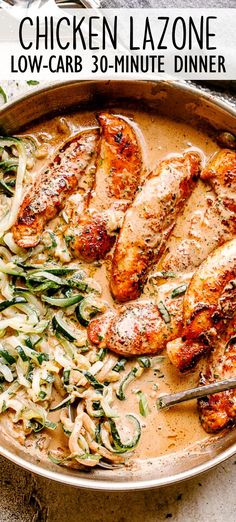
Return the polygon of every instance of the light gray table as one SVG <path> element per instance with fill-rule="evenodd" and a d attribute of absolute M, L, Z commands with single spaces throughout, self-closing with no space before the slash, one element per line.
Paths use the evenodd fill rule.
<path fill-rule="evenodd" d="M 1 471 L 0 476 L 0 522 L 7 522 L 144 522 L 158 522 L 170 519 L 174 522 L 236 522 L 236 497 L 235 493 L 236 471 L 236 457 L 231 459 L 226 463 L 201 476 L 184 483 L 159 490 L 122 493 L 108 493 L 79 490 L 62 485 L 40 478 L 20 469 L 4 459 L 0 458 Z"/>
<path fill-rule="evenodd" d="M 177 522 L 235 522 L 236 518 L 236 456 L 205 474 L 190 481 L 158 490 L 109 494 L 98 492 L 79 490 L 49 481 L 25 471 L 4 459 L 0 457 L 0 522 L 144 522 L 157 522 L 170 519 Z M 192 2 L 185 0 L 161 1 L 131 0 L 127 3 L 131 7 L 145 6 L 160 7 L 164 6 L 187 7 L 193 7 Z M 15 93 L 26 88 L 25 82 L 21 82 L 17 85 L 12 82 L 0 82 L 6 89 L 10 97 Z M 216 4 L 215 0 L 208 0 L 208 7 L 236 7 L 235 0 L 220 0 Z M 112 1 L 106 0 L 103 5 L 123 7 L 125 3 L 121 0 Z M 229 93 L 222 95 L 233 101 L 235 97 Z M 207 5 L 199 1 L 193 5 L 198 7 Z"/>
<path fill-rule="evenodd" d="M 196 8 L 200 7 L 209 8 L 220 8 L 225 7 L 232 8 L 236 8 L 236 0 L 209 0 L 206 2 L 203 0 L 146 0 L 101 0 L 102 7 L 107 7 L 111 8 L 114 7 L 120 8 L 124 7 L 137 8 L 141 7 L 144 8 L 152 7 L 161 8 L 169 7 L 170 8 Z"/>

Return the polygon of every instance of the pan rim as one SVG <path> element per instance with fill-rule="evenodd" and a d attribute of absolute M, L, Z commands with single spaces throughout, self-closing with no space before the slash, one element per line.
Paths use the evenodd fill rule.
<path fill-rule="evenodd" d="M 6 458 L 17 465 L 44 478 L 75 487 L 100 491 L 131 491 L 144 490 L 164 487 L 190 479 L 202 473 L 206 472 L 236 454 L 236 442 L 228 448 L 209 460 L 188 470 L 180 472 L 174 475 L 168 477 L 139 480 L 129 480 L 118 482 L 111 482 L 108 480 L 99 480 L 91 478 L 83 478 L 78 475 L 69 475 L 59 471 L 47 469 L 39 464 L 30 462 L 19 456 L 12 451 L 0 445 L 0 455 Z M 33 99 L 44 92 L 48 92 L 58 87 L 66 87 L 73 84 L 86 84 L 91 85 L 99 83 L 116 84 L 123 82 L 130 84 L 136 83 L 137 80 L 67 80 L 68 81 L 45 82 L 42 86 L 38 86 L 15 97 L 0 108 L 0 117 L 4 116 L 8 111 L 27 99 Z M 175 89 L 200 97 L 206 101 L 213 103 L 215 107 L 224 110 L 236 119 L 236 109 L 231 102 L 225 101 L 212 94 L 184 81 L 162 80 L 138 80 L 142 84 L 158 84 L 161 86 L 170 86 Z"/>

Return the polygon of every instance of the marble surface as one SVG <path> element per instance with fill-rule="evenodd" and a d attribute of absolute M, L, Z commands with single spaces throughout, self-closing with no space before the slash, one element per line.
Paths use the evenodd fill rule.
<path fill-rule="evenodd" d="M 176 522 L 229 522 L 235 522 L 236 502 L 235 490 L 236 476 L 236 456 L 223 464 L 201 476 L 183 483 L 158 490 L 121 493 L 108 493 L 80 490 L 43 479 L 21 469 L 4 459 L 0 458 L 0 522 L 6 522 L 144 522 L 158 522 L 169 520 Z"/>
<path fill-rule="evenodd" d="M 157 522 L 170 519 L 176 522 L 197 522 L 201 520 L 205 522 L 236 522 L 236 500 L 235 489 L 236 477 L 236 456 L 207 473 L 183 483 L 157 490 L 121 493 L 108 493 L 80 490 L 53 482 L 42 478 L 23 470 L 0 456 L 0 522 L 144 522 Z M 0 82 L 6 91 L 9 99 L 15 94 L 31 88 L 24 82 Z M 226 100 L 235 101 L 232 93 L 225 93 Z M 182 6 L 189 3 L 181 1 Z M 232 5 L 229 0 L 226 5 Z M 144 0 L 142 6 L 147 5 Z M 221 5 L 225 4 L 222 0 Z"/>
<path fill-rule="evenodd" d="M 176 8 L 202 8 L 200 7 L 209 8 L 221 8 L 226 7 L 231 8 L 236 7 L 236 3 L 235 0 L 208 0 L 207 3 L 203 0 L 195 0 L 193 3 L 193 0 L 130 0 L 126 1 L 122 0 L 101 0 L 102 7 L 110 8 L 115 7 L 120 8 L 124 7 L 137 8 L 143 7 L 141 8 L 163 8 L 167 7 Z"/>

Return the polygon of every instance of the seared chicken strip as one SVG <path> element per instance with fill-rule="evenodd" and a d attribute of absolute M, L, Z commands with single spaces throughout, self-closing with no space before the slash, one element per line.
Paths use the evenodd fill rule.
<path fill-rule="evenodd" d="M 175 231 L 175 235 L 180 238 L 176 244 L 176 238 L 171 237 L 167 245 L 166 253 L 160 261 L 157 270 L 162 271 L 170 271 L 174 269 L 175 273 L 186 271 L 193 266 L 198 267 L 214 249 L 231 239 L 235 236 L 236 230 L 236 152 L 226 149 L 218 152 L 210 159 L 200 175 L 204 183 L 199 183 L 194 193 L 190 198 L 185 208 L 183 216 L 183 221 L 177 224 Z M 191 208 L 193 198 L 198 198 L 201 207 L 192 213 Z M 209 184 L 212 190 L 209 191 Z"/>
<path fill-rule="evenodd" d="M 236 389 L 219 393 L 203 398 L 198 401 L 198 408 L 201 422 L 204 429 L 209 433 L 215 433 L 225 428 L 234 426 L 236 423 Z M 201 384 L 208 384 L 218 380 L 227 379 L 236 375 L 236 315 L 228 326 L 227 330 L 219 340 L 216 349 L 213 354 L 212 360 L 208 362 L 206 370 L 200 380 Z"/>
<path fill-rule="evenodd" d="M 217 249 L 202 263 L 193 276 L 191 280 L 187 291 L 184 298 L 184 307 L 183 318 L 184 326 L 182 339 L 178 339 L 168 344 L 167 351 L 170 359 L 175 366 L 181 371 L 185 371 L 195 366 L 201 355 L 208 352 L 213 346 L 217 333 L 221 332 L 227 323 L 232 317 L 236 309 L 236 239 L 233 239 Z"/>
<path fill-rule="evenodd" d="M 175 367 L 182 373 L 183 373 L 195 367 L 195 366 L 202 356 L 206 355 L 210 352 L 213 347 L 213 342 L 211 345 L 206 339 L 206 342 L 192 341 L 186 341 L 181 338 L 177 338 L 167 343 L 167 353 L 170 360 Z"/>
<path fill-rule="evenodd" d="M 95 344 L 108 347 L 113 352 L 126 356 L 132 356 L 144 354 L 155 354 L 163 350 L 167 342 L 181 334 L 182 324 L 183 302 L 183 295 L 171 297 L 174 288 L 176 288 L 176 283 L 171 285 L 163 285 L 160 297 L 157 302 L 144 301 L 140 301 L 122 308 L 118 316 L 110 313 L 92 321 L 89 326 L 88 331 L 89 339 Z"/>
<path fill-rule="evenodd" d="M 228 214 L 223 207 L 219 205 L 213 194 L 205 192 L 205 209 L 197 210 L 191 214 L 191 197 L 186 212 L 186 219 L 181 220 L 177 225 L 174 232 L 174 237 L 171 236 L 166 246 L 165 252 L 154 271 L 165 272 L 174 271 L 176 274 L 187 273 L 194 268 L 195 269 L 212 253 L 214 249 L 235 237 L 235 231 L 233 223 Z M 161 277 L 158 282 L 162 283 Z M 176 237 L 180 238 L 176 241 Z"/>
<path fill-rule="evenodd" d="M 184 298 L 184 320 L 185 328 L 184 335 L 189 339 L 195 339 L 205 334 L 209 333 L 211 328 L 219 328 L 219 325 L 224 325 L 227 320 L 232 317 L 236 303 L 236 239 L 233 239 L 217 249 L 201 264 L 198 270 L 194 273 Z"/>
<path fill-rule="evenodd" d="M 170 300 L 167 307 L 170 312 L 172 330 L 164 322 L 155 304 L 144 302 L 133 304 L 122 310 L 119 316 L 114 316 L 112 320 L 107 318 L 107 323 L 104 327 L 103 318 L 92 322 L 90 328 L 90 340 L 96 344 L 104 343 L 112 350 L 125 356 L 146 353 L 155 353 L 164 348 L 167 342 L 174 339 L 170 344 L 169 349 L 173 362 L 180 370 L 184 371 L 193 366 L 198 359 L 210 349 L 210 346 L 207 339 L 200 344 L 198 339 L 190 342 L 184 342 L 176 337 L 182 333 L 181 323 L 183 303 L 183 296 L 176 301 Z M 198 257 L 193 249 L 195 244 L 197 249 L 198 237 L 195 239 L 194 227 L 191 240 L 192 244 L 189 254 L 190 260 L 186 259 L 185 249 L 179 251 L 173 262 L 166 266 L 164 260 L 164 269 L 174 272 L 181 266 L 181 270 L 185 269 L 192 265 L 192 257 L 196 258 L 196 262 L 200 263 L 202 254 L 211 253 L 214 243 L 214 241 L 208 241 L 206 246 L 202 253 L 199 253 Z M 224 221 L 224 214 L 222 211 L 222 205 L 220 210 L 222 214 L 218 223 L 218 208 L 212 206 L 212 199 L 207 208 L 207 219 L 206 224 L 203 220 L 202 234 L 206 231 L 206 239 L 211 231 L 211 217 L 220 229 L 220 220 Z M 222 242 L 222 236 L 216 234 L 215 245 Z M 201 288 L 196 298 L 196 303 L 201 302 L 201 294 L 203 290 Z M 179 312 L 173 309 L 174 304 L 179 307 Z M 221 227 L 224 232 L 224 224 L 221 222 Z M 202 216 L 197 216 L 197 219 L 202 219 Z M 194 215 L 193 227 L 196 218 Z M 166 286 L 161 285 L 160 290 Z M 171 259 L 171 255 L 166 257 Z M 100 341 L 102 337 L 105 341 Z M 183 265 L 186 260 L 186 266 Z"/>
<path fill-rule="evenodd" d="M 104 338 L 107 345 L 114 351 L 123 355 L 149 353 L 156 353 L 165 347 L 166 343 L 173 339 L 170 345 L 172 359 L 178 368 L 184 370 L 193 366 L 198 359 L 211 348 L 207 340 L 202 344 L 197 341 L 183 343 L 182 339 L 176 339 L 177 335 L 182 333 L 180 323 L 181 319 L 183 296 L 176 302 L 168 302 L 168 307 L 170 311 L 172 330 L 164 322 L 160 315 L 156 305 L 144 302 L 128 306 L 122 311 L 118 317 L 109 318 L 109 324 L 102 328 L 102 319 L 92 322 L 90 329 L 93 343 L 99 344 L 99 339 Z M 225 216 L 223 204 L 216 204 L 213 193 L 210 197 L 206 192 L 206 207 L 205 214 L 195 213 L 190 223 L 189 240 L 189 246 L 186 239 L 180 243 L 176 253 L 171 251 L 164 258 L 164 262 L 158 266 L 159 270 L 174 272 L 186 270 L 193 265 L 193 258 L 198 266 L 204 260 L 204 256 L 209 255 L 213 249 L 224 241 L 223 236 L 232 238 L 232 226 L 229 232 L 228 222 L 225 222 Z M 206 236 L 206 246 L 198 252 L 199 238 L 195 230 L 195 222 L 197 232 L 200 228 L 201 239 Z M 179 307 L 179 312 L 173 309 L 174 304 Z M 209 241 L 209 233 L 213 235 Z M 163 283 L 163 279 L 159 276 L 159 280 Z M 233 163 L 228 167 L 233 169 Z M 212 234 L 212 224 L 215 232 Z M 177 227 L 176 231 L 177 237 L 179 232 Z M 200 300 L 200 295 L 196 298 Z"/>
<path fill-rule="evenodd" d="M 67 197 L 77 188 L 80 177 L 84 174 L 86 170 L 95 159 L 96 153 L 96 149 L 99 139 L 99 133 L 95 130 L 90 130 L 81 133 L 76 137 L 66 143 L 59 151 L 44 172 L 40 173 L 37 177 L 34 183 L 27 192 L 24 198 L 20 208 L 17 220 L 12 230 L 15 241 L 20 247 L 29 248 L 36 246 L 39 242 L 46 223 L 57 215 L 65 203 Z"/>
<path fill-rule="evenodd" d="M 113 245 L 115 240 L 115 232 L 121 225 L 124 212 L 132 201 L 139 184 L 142 164 L 140 147 L 133 128 L 123 118 L 107 113 L 102 113 L 97 117 L 101 128 L 100 148 L 97 160 L 97 166 L 95 178 L 95 184 L 87 202 L 87 210 L 74 226 L 70 227 L 67 234 L 70 238 L 69 246 L 73 256 L 89 262 L 103 258 Z"/>
<path fill-rule="evenodd" d="M 224 149 L 216 153 L 203 170 L 201 174 L 201 179 L 208 181 L 213 188 L 221 204 L 223 205 L 234 214 L 234 218 L 235 230 L 236 230 L 236 164 L 236 151 Z"/>
<path fill-rule="evenodd" d="M 187 199 L 192 191 L 200 169 L 200 156 L 195 152 L 189 152 L 181 156 L 173 157 L 162 161 L 154 172 L 149 175 L 130 208 L 127 210 L 122 228 L 120 232 L 113 257 L 111 279 L 111 290 L 115 299 L 120 302 L 136 299 L 140 294 L 146 280 L 148 269 L 156 262 L 165 242 L 173 229 L 178 215 L 182 210 Z"/>

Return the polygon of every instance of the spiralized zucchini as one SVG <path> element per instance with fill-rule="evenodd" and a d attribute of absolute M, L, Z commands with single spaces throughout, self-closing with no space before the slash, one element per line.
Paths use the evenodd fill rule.
<path fill-rule="evenodd" d="M 78 468 L 85 466 L 89 468 L 99 465 L 100 460 L 120 464 L 136 447 L 141 437 L 141 425 L 138 417 L 147 414 L 148 408 L 142 394 L 142 411 L 137 409 L 135 415 L 120 416 L 117 406 L 120 400 L 124 401 L 131 388 L 131 382 L 136 380 L 151 367 L 151 360 L 146 357 L 134 360 L 130 364 L 124 359 L 110 353 L 105 346 L 99 349 L 90 346 L 87 335 L 87 327 L 94 316 L 105 313 L 109 305 L 102 300 L 100 286 L 82 266 L 74 262 L 64 265 L 56 260 L 57 233 L 46 231 L 50 238 L 47 263 L 40 246 L 27 253 L 15 244 L 10 228 L 15 222 L 22 196 L 25 177 L 27 173 L 27 159 L 32 150 L 23 140 L 14 138 L 0 138 L 0 146 L 4 153 L 0 159 L 0 175 L 6 195 L 10 202 L 7 212 L 0 221 L 0 411 L 1 417 L 11 423 L 13 436 L 23 445 L 30 436 L 33 443 L 40 447 L 42 435 L 50 441 L 50 432 L 63 429 L 64 435 L 64 445 L 56 450 L 48 449 L 48 457 L 54 464 Z M 4 176 L 10 172 L 12 176 L 10 180 Z"/>
<path fill-rule="evenodd" d="M 0 237 L 11 228 L 14 223 L 15 223 L 22 197 L 23 191 L 23 185 L 24 177 L 26 172 L 26 168 L 27 158 L 25 146 L 21 140 L 14 138 L 0 138 L 0 147 L 4 148 L 7 147 L 13 147 L 17 150 L 18 154 L 18 160 L 16 176 L 15 181 L 15 187 L 14 194 L 11 200 L 11 204 L 10 209 L 6 214 L 0 221 Z"/>
<path fill-rule="evenodd" d="M 59 459 L 50 453 L 50 459 L 67 466 L 71 465 L 96 466 L 102 458 L 114 462 L 123 461 L 115 448 L 111 428 L 104 439 L 105 422 L 120 418 L 113 404 L 115 396 L 113 384 L 121 380 L 122 371 L 125 367 L 125 360 L 120 360 L 105 349 L 97 351 L 88 345 L 86 328 L 78 318 L 77 304 L 84 303 L 80 311 L 88 325 L 91 316 L 106 310 L 106 304 L 97 297 L 99 288 L 79 267 L 65 268 L 53 265 L 44 265 L 43 270 L 35 265 L 30 265 L 10 257 L 8 248 L 0 247 L 0 289 L 3 299 L 0 303 L 0 331 L 2 338 L 0 345 L 0 378 L 2 389 L 0 396 L 0 410 L 4 415 L 8 414 L 12 422 L 21 432 L 21 440 L 43 430 L 54 430 L 60 422 L 68 442 L 68 454 Z M 56 423 L 49 418 L 58 411 L 59 419 Z M 139 373 L 144 370 L 139 363 Z M 55 398 L 55 392 L 59 393 L 59 398 Z M 120 453 L 126 453 L 125 446 Z M 129 444 L 128 453 L 133 448 Z"/>

